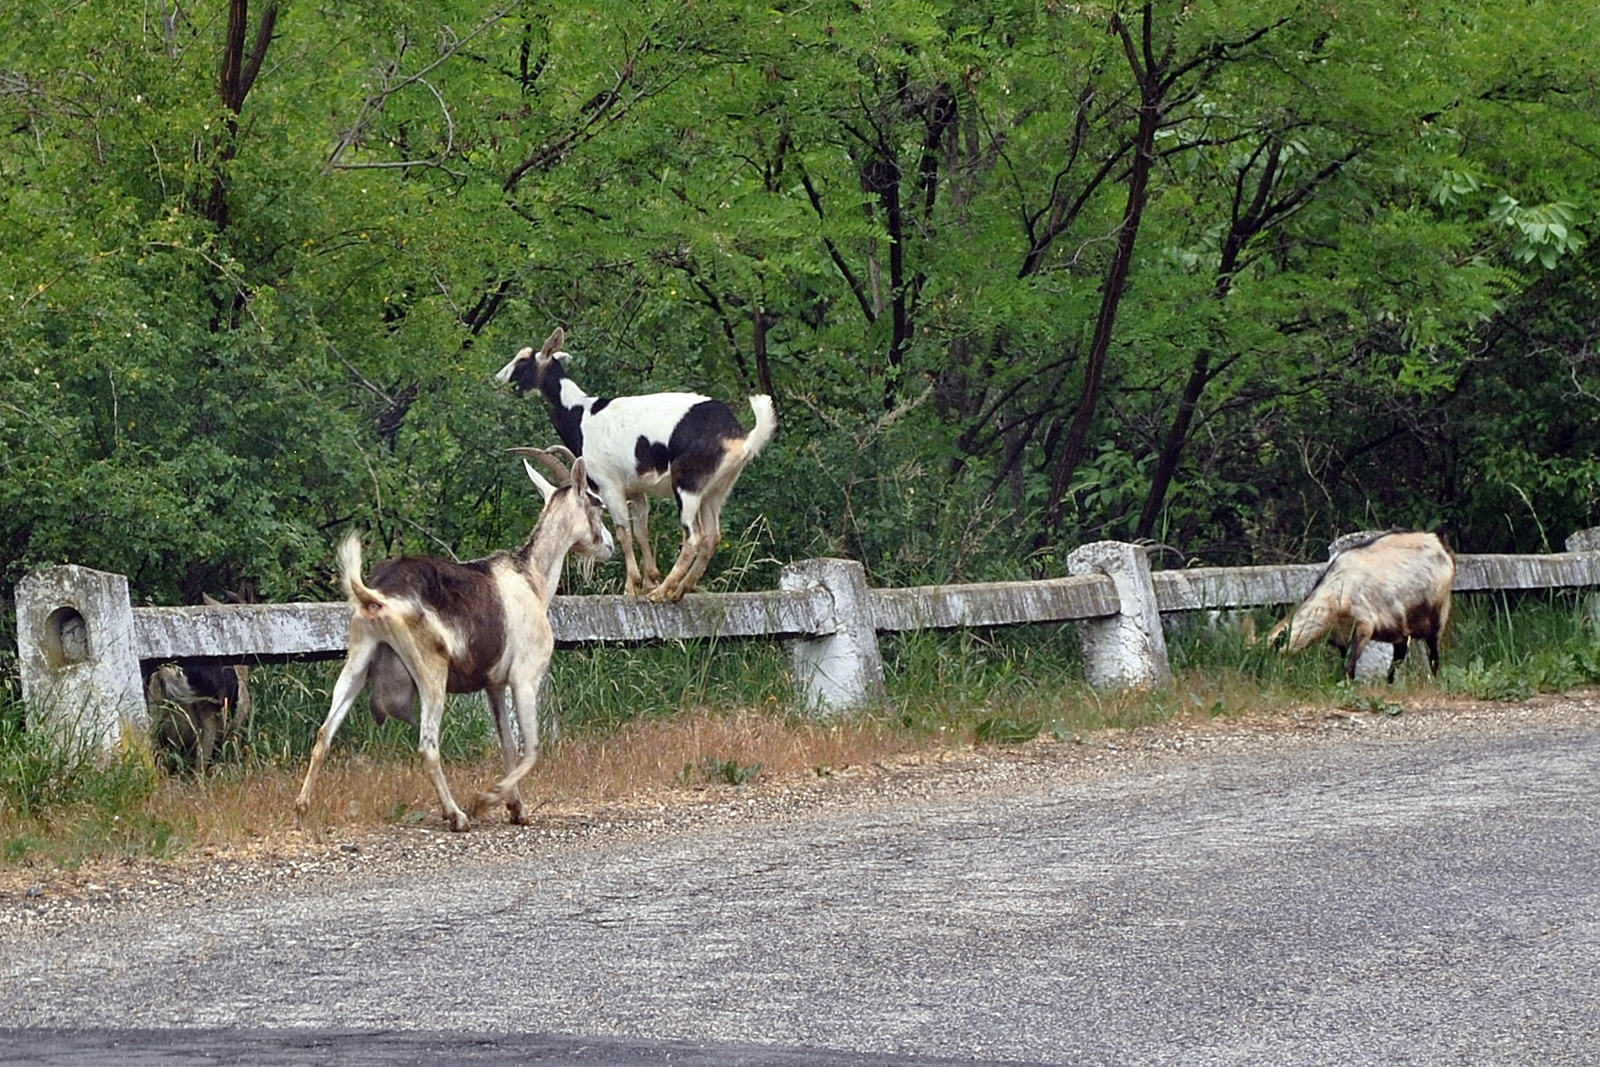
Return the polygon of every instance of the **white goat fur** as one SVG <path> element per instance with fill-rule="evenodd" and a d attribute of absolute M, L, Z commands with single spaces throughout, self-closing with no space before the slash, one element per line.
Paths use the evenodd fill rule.
<path fill-rule="evenodd" d="M 1355 666 L 1367 644 L 1374 640 L 1392 643 L 1395 655 L 1387 677 L 1392 683 L 1395 668 L 1404 658 L 1412 637 L 1426 642 L 1431 670 L 1437 674 L 1439 663 L 1438 641 L 1448 622 L 1455 565 L 1452 555 L 1435 534 L 1421 532 L 1399 531 L 1374 535 L 1371 540 L 1342 538 L 1334 544 L 1334 556 L 1312 591 L 1291 616 L 1274 627 L 1268 638 L 1274 642 L 1287 627 L 1290 637 L 1285 652 L 1295 655 L 1325 635 L 1345 654 L 1345 676 L 1354 678 Z"/>
<path fill-rule="evenodd" d="M 587 489 L 582 460 L 573 465 L 571 485 L 558 490 L 524 461 L 525 469 L 546 500 L 540 519 L 521 548 L 461 564 L 423 556 L 381 562 L 363 583 L 360 539 L 353 531 L 337 550 L 342 582 L 352 611 L 347 659 L 336 683 L 328 716 L 322 724 L 295 807 L 302 817 L 308 809 L 315 779 L 337 730 L 370 677 L 375 711 L 381 701 L 393 715 L 410 706 L 412 686 L 420 696 L 419 750 L 452 830 L 466 830 L 471 819 L 453 800 L 439 761 L 440 730 L 447 692 L 485 691 L 501 740 L 507 774 L 490 790 L 476 796 L 471 816 L 504 802 L 514 823 L 527 819 L 517 783 L 533 768 L 538 754 L 537 699 L 555 644 L 547 612 L 569 550 L 609 559 L 613 542 L 601 520 L 599 500 Z M 508 689 L 522 743 L 521 753 L 505 703 Z M 545 460 L 560 475 L 566 469 L 537 450 L 518 450 Z"/>
<path fill-rule="evenodd" d="M 538 352 L 524 347 L 495 377 L 524 391 L 538 390 L 551 406 L 553 422 L 566 447 L 587 460 L 588 474 L 615 523 L 626 569 L 626 592 L 632 596 L 643 589 L 653 601 L 676 600 L 692 590 L 705 571 L 721 537 L 720 512 L 740 474 L 774 436 L 777 421 L 770 396 L 750 396 L 756 426 L 747 433 L 727 405 L 697 393 L 676 392 L 612 398 L 592 397 L 564 374 L 564 330 L 556 328 Z M 663 580 L 657 565 L 648 532 L 648 496 L 677 496 L 684 539 L 677 560 Z M 639 545 L 642 567 L 634 558 L 634 541 Z"/>

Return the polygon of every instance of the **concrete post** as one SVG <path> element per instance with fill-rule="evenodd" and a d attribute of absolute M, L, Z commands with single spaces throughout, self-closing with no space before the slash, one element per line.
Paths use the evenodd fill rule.
<path fill-rule="evenodd" d="M 885 697 L 884 670 L 863 566 L 859 562 L 840 559 L 812 559 L 789 564 L 780 572 L 779 587 L 784 590 L 823 589 L 832 598 L 831 633 L 793 639 L 789 642 L 793 671 L 803 691 L 806 709 L 814 713 L 844 712 L 881 702 Z"/>
<path fill-rule="evenodd" d="M 1571 553 L 1600 551 L 1600 527 L 1583 529 L 1576 531 L 1567 538 L 1564 545 L 1565 551 Z"/>
<path fill-rule="evenodd" d="M 1142 546 L 1104 540 L 1084 545 L 1072 551 L 1067 560 L 1070 575 L 1102 574 L 1112 579 L 1120 604 L 1118 615 L 1080 623 L 1087 681 L 1097 687 L 1147 687 L 1167 682 L 1172 675 L 1147 555 Z"/>
<path fill-rule="evenodd" d="M 1569 553 L 1592 552 L 1600 552 L 1600 527 L 1577 530 L 1567 538 L 1564 544 L 1565 551 Z M 1585 612 L 1593 619 L 1600 619 L 1600 593 L 1590 592 L 1585 594 L 1582 601 Z"/>
<path fill-rule="evenodd" d="M 1355 671 L 1355 680 L 1362 683 L 1384 682 L 1394 662 L 1394 647 L 1388 642 L 1374 641 L 1367 644 L 1357 661 Z M 1408 652 L 1417 652 L 1426 657 L 1426 649 L 1419 643 Z"/>
<path fill-rule="evenodd" d="M 17 586 L 16 598 L 20 673 L 29 730 L 52 729 L 63 737 L 109 749 L 125 742 L 130 729 L 147 735 L 149 723 L 134 640 L 132 610 L 126 577 L 66 564 L 44 568 L 25 576 Z"/>

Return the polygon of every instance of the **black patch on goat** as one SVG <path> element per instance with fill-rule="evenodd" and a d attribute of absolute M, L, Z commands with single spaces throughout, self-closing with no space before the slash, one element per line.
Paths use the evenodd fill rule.
<path fill-rule="evenodd" d="M 233 666 L 205 665 L 186 665 L 181 666 L 186 680 L 196 696 L 212 703 L 220 710 L 224 702 L 237 708 L 239 700 L 239 682 L 238 675 Z"/>
<path fill-rule="evenodd" d="M 745 429 L 726 404 L 716 400 L 705 400 L 690 407 L 674 428 L 667 447 L 672 457 L 673 486 L 681 491 L 698 492 L 721 465 L 728 441 L 745 438 Z"/>
<path fill-rule="evenodd" d="M 640 435 L 637 439 L 635 447 L 636 470 L 640 475 L 650 472 L 665 473 L 672 467 L 672 453 L 668 445 L 650 440 L 646 435 Z"/>
<path fill-rule="evenodd" d="M 518 361 L 513 367 L 508 379 L 520 393 L 538 391 L 550 405 L 553 424 L 563 443 L 576 455 L 582 455 L 583 448 L 582 422 L 585 414 L 582 406 L 565 407 L 562 402 L 562 386 L 567 377 L 560 361 L 552 358 L 541 367 L 537 357 L 532 355 Z M 596 408 L 610 401 L 597 401 Z"/>
<path fill-rule="evenodd" d="M 563 443 L 575 456 L 582 455 L 583 444 L 582 422 L 585 415 L 581 406 L 566 408 L 561 407 L 558 400 L 551 408 L 552 422 Z"/>
<path fill-rule="evenodd" d="M 594 401 L 589 410 L 591 415 L 596 414 L 600 412 L 611 403 L 612 398 L 599 398 Z"/>
<path fill-rule="evenodd" d="M 510 373 L 509 380 L 520 393 L 526 393 L 532 391 L 543 391 L 537 359 L 531 354 L 525 358 L 517 360 Z M 559 363 L 552 363 L 553 368 L 557 371 L 556 387 L 559 396 Z"/>
<path fill-rule="evenodd" d="M 447 686 L 448 692 L 472 692 L 487 687 L 489 673 L 505 644 L 505 621 L 490 569 L 492 557 L 455 564 L 429 557 L 403 557 L 378 564 L 365 584 L 387 596 L 402 596 L 431 606 L 438 615 L 464 632 L 467 648 L 460 657 L 448 656 L 451 666 Z"/>

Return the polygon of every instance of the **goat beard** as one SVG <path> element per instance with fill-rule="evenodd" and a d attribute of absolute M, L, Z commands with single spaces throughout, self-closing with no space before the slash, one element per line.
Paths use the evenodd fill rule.
<path fill-rule="evenodd" d="M 595 557 L 587 555 L 579 555 L 577 561 L 576 571 L 583 583 L 588 584 L 592 582 L 594 578 L 598 562 Z"/>

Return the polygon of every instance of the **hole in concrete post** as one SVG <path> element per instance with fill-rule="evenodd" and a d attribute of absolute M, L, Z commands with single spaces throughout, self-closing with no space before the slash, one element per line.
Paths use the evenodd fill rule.
<path fill-rule="evenodd" d="M 89 657 L 89 644 L 86 619 L 75 608 L 67 606 L 56 609 L 47 619 L 43 634 L 46 657 L 51 669 L 58 670 L 70 665 L 86 661 Z"/>

